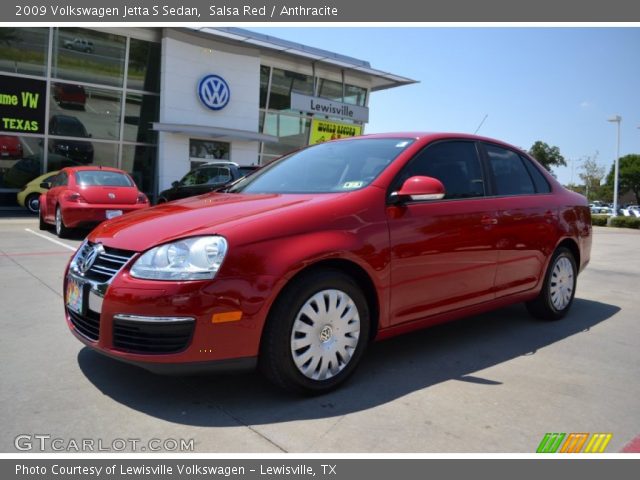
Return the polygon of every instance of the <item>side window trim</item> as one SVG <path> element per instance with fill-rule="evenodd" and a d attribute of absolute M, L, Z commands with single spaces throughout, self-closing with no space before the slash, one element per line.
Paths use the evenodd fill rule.
<path fill-rule="evenodd" d="M 533 181 L 535 190 L 536 190 L 536 194 L 549 194 L 552 192 L 552 188 L 550 184 L 543 174 L 539 170 L 539 168 L 526 156 L 520 153 L 520 157 Z M 546 192 L 539 191 L 538 186 L 532 173 L 532 169 L 537 170 L 540 177 L 546 186 Z"/>
<path fill-rule="evenodd" d="M 487 198 L 489 194 L 487 186 L 488 177 L 485 163 L 483 157 L 483 153 L 476 140 L 466 138 L 451 137 L 434 141 L 428 144 L 410 158 L 396 175 L 390 183 L 386 196 L 387 200 L 387 204 L 392 204 L 390 195 L 401 186 L 396 184 L 406 170 L 428 149 L 433 146 L 443 143 L 461 142 L 470 143 L 474 145 L 477 158 L 482 176 L 483 190 L 484 194 L 472 197 L 452 198 L 445 198 L 438 200 L 431 200 L 426 203 L 444 202 L 466 200 L 478 200 Z M 425 203 L 424 201 L 413 201 L 408 204 Z"/>

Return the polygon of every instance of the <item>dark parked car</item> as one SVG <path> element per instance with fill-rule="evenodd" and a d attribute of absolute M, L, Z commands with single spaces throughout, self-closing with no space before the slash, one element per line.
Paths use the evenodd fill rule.
<path fill-rule="evenodd" d="M 592 238 L 591 218 L 586 198 L 566 189 L 527 153 L 497 140 L 462 134 L 402 133 L 390 135 L 374 135 L 317 144 L 280 158 L 237 183 L 226 192 L 175 201 L 104 222 L 92 231 L 73 257 L 63 277 L 67 324 L 78 340 L 105 355 L 155 371 L 172 373 L 259 366 L 269 379 L 288 390 L 321 394 L 336 387 L 353 373 L 370 342 L 524 301 L 534 317 L 557 321 L 567 314 L 574 300 L 578 275 L 589 263 Z"/>
<path fill-rule="evenodd" d="M 56 153 L 85 164 L 92 163 L 94 156 L 94 150 L 93 146 L 90 142 L 81 140 L 57 139 L 51 139 L 49 145 L 49 151 Z M 50 120 L 49 127 L 49 134 L 61 136 L 72 137 L 91 138 L 84 125 L 75 117 L 67 115 L 53 115 Z"/>
<path fill-rule="evenodd" d="M 234 162 L 222 161 L 217 161 L 204 164 L 195 168 L 189 172 L 179 181 L 175 181 L 170 189 L 160 192 L 159 196 L 158 203 L 162 203 L 215 191 L 251 173 L 259 168 L 258 166 L 240 166 Z"/>

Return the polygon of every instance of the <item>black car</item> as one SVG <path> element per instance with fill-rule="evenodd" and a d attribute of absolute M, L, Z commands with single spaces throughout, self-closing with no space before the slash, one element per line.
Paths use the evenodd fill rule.
<path fill-rule="evenodd" d="M 49 143 L 49 151 L 66 157 L 73 160 L 86 164 L 92 163 L 94 156 L 94 149 L 92 143 L 80 140 L 60 139 L 52 139 Z M 49 134 L 67 137 L 72 137 L 91 138 L 84 125 L 76 117 L 67 115 L 53 115 L 50 120 L 49 125 Z"/>
<path fill-rule="evenodd" d="M 159 193 L 158 203 L 162 203 L 170 201 L 206 193 L 217 190 L 251 173 L 259 168 L 258 166 L 240 166 L 236 163 L 224 161 L 218 161 L 204 164 L 195 168 L 189 172 L 179 181 L 174 181 L 171 188 L 163 191 Z"/>

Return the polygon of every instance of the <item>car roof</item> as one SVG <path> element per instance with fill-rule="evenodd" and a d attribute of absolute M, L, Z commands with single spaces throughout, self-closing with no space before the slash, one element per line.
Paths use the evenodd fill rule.
<path fill-rule="evenodd" d="M 81 123 L 79 119 L 73 116 L 61 114 L 56 114 L 51 117 L 51 119 L 55 119 L 59 121 L 66 121 L 74 123 Z"/>
<path fill-rule="evenodd" d="M 237 163 L 229 161 L 222 160 L 218 161 L 208 162 L 198 166 L 195 168 L 207 167 L 205 166 L 224 165 L 239 166 Z"/>
<path fill-rule="evenodd" d="M 74 166 L 72 167 L 67 167 L 62 170 L 75 172 L 86 171 L 104 171 L 127 174 L 128 173 L 123 170 L 111 167 L 89 166 Z"/>
<path fill-rule="evenodd" d="M 405 132 L 377 133 L 373 134 L 368 134 L 358 137 L 351 137 L 355 139 L 360 138 L 388 138 L 392 139 L 397 138 L 422 140 L 428 142 L 443 139 L 465 139 L 498 144 L 510 147 L 523 152 L 523 149 L 509 144 L 501 140 L 466 133 L 452 132 L 435 132 L 413 131 L 407 131 Z M 350 140 L 348 138 L 337 140 L 337 141 Z"/>

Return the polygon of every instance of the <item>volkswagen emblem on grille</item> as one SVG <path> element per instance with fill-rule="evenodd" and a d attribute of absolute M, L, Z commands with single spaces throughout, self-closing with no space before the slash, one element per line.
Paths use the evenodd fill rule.
<path fill-rule="evenodd" d="M 103 253 L 104 251 L 103 245 L 99 243 L 92 246 L 90 250 L 78 261 L 78 268 L 82 274 L 87 272 L 92 266 L 95 262 L 99 255 Z"/>
<path fill-rule="evenodd" d="M 217 75 L 208 75 L 200 80 L 198 87 L 198 95 L 203 105 L 212 110 L 221 110 L 227 105 L 230 99 L 230 88 L 224 79 Z"/>
<path fill-rule="evenodd" d="M 115 194 L 110 192 L 109 194 L 108 192 L 108 197 L 111 199 L 115 199 L 116 197 L 116 195 Z"/>

